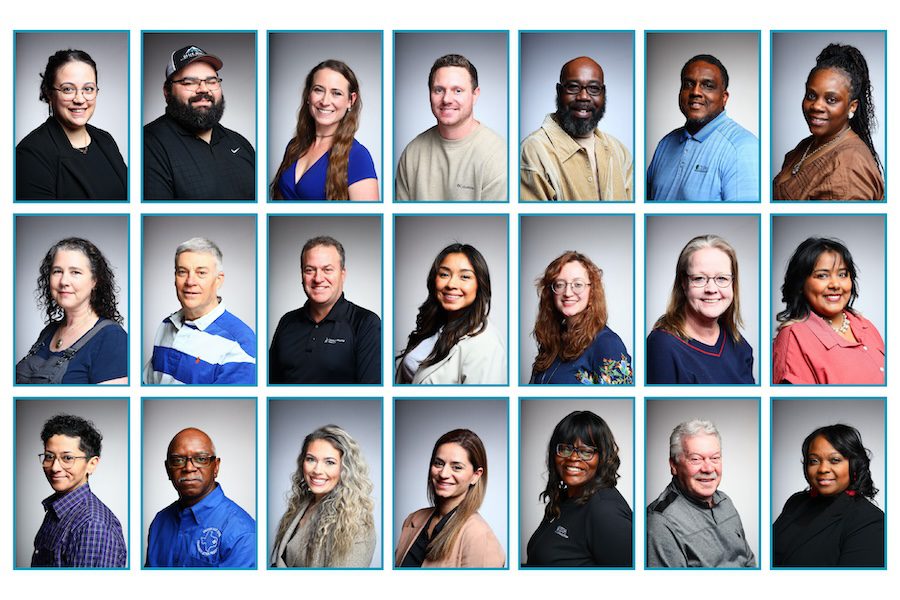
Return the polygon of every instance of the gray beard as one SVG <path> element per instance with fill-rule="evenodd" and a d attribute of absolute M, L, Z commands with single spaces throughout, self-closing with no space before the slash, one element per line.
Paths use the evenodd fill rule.
<path fill-rule="evenodd" d="M 557 96 L 557 110 L 556 114 L 558 122 L 562 129 L 571 136 L 577 138 L 583 138 L 591 134 L 596 128 L 605 113 L 606 104 L 605 102 L 598 108 L 594 109 L 593 115 L 588 119 L 573 118 L 572 111 L 567 105 L 562 105 Z"/>

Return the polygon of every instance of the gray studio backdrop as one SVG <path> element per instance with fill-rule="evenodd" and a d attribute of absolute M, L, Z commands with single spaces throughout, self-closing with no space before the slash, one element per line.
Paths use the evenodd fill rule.
<path fill-rule="evenodd" d="M 634 360 L 634 219 L 629 215 L 535 216 L 521 216 L 519 296 L 520 302 L 519 337 L 520 342 L 519 369 L 521 383 L 528 383 L 538 347 L 532 333 L 538 312 L 539 296 L 534 282 L 542 277 L 546 267 L 562 253 L 572 250 L 585 254 L 602 270 L 608 313 L 608 327 L 619 335 Z"/>
<path fill-rule="evenodd" d="M 39 310 L 35 295 L 40 265 L 49 248 L 60 240 L 70 237 L 79 237 L 94 243 L 110 264 L 118 288 L 117 307 L 125 320 L 123 326 L 127 331 L 131 329 L 129 321 L 129 244 L 128 217 L 124 215 L 64 215 L 30 216 L 17 215 L 15 222 L 15 361 L 20 360 L 28 351 L 45 325 L 45 314 Z"/>
<path fill-rule="evenodd" d="M 112 134 L 126 165 L 129 161 L 128 109 L 129 57 L 128 32 L 99 32 L 54 31 L 50 32 L 16 32 L 15 37 L 15 142 L 17 143 L 48 118 L 48 104 L 39 100 L 40 74 L 44 72 L 49 57 L 59 50 L 76 49 L 86 51 L 97 64 L 97 83 L 100 90 L 96 99 L 95 111 L 89 123 Z"/>
<path fill-rule="evenodd" d="M 427 497 L 427 483 L 430 471 L 429 463 L 434 444 L 441 435 L 458 428 L 469 429 L 478 435 L 484 444 L 488 459 L 488 483 L 486 495 L 479 512 L 489 525 L 506 553 L 506 564 L 510 564 L 508 541 L 509 510 L 508 402 L 506 398 L 461 399 L 419 400 L 397 399 L 394 405 L 394 440 L 393 539 L 390 557 L 393 562 L 403 520 L 410 514 L 429 505 Z"/>
<path fill-rule="evenodd" d="M 696 235 L 715 234 L 723 238 L 735 249 L 739 267 L 740 308 L 744 326 L 742 333 L 753 350 L 755 382 L 760 383 L 760 327 L 759 318 L 760 296 L 760 249 L 759 244 L 760 228 L 759 217 L 754 215 L 695 216 L 691 215 L 652 215 L 646 217 L 645 244 L 645 339 L 657 319 L 664 314 L 673 285 L 678 257 L 683 247 Z"/>
<path fill-rule="evenodd" d="M 144 216 L 142 238 L 142 291 L 143 302 L 142 325 L 142 368 L 151 356 L 156 330 L 163 319 L 180 309 L 174 286 L 174 263 L 175 251 L 179 244 L 194 237 L 206 237 L 218 245 L 223 255 L 224 281 L 218 292 L 227 310 L 239 318 L 253 330 L 257 332 L 256 307 L 257 276 L 256 217 L 249 215 L 193 215 L 183 216 L 165 215 L 161 216 Z"/>
<path fill-rule="evenodd" d="M 271 184 L 288 143 L 295 134 L 298 111 L 304 100 L 301 96 L 308 73 L 319 63 L 328 59 L 342 60 L 352 69 L 359 83 L 362 112 L 356 138 L 371 154 L 381 181 L 382 163 L 382 108 L 383 84 L 382 61 L 382 31 L 363 31 L 359 32 L 270 32 L 268 52 L 268 82 L 269 88 L 267 177 L 265 185 Z"/>
<path fill-rule="evenodd" d="M 571 59 L 581 56 L 588 56 L 602 66 L 606 88 L 606 113 L 598 126 L 601 130 L 612 135 L 624 144 L 633 154 L 634 150 L 634 33 L 629 31 L 605 31 L 601 32 L 525 32 L 520 34 L 520 71 L 519 142 L 540 127 L 546 115 L 556 111 L 556 86 L 562 66 Z"/>
<path fill-rule="evenodd" d="M 348 300 L 381 316 L 382 312 L 382 225 L 380 216 L 328 216 L 304 215 L 300 216 L 269 216 L 267 349 L 270 345 L 278 322 L 284 314 L 303 305 L 307 299 L 303 290 L 300 264 L 302 246 L 311 238 L 322 235 L 332 236 L 344 246 L 346 274 L 344 289 L 345 296 Z"/>
<path fill-rule="evenodd" d="M 776 314 L 786 307 L 781 300 L 781 289 L 789 259 L 800 243 L 809 237 L 822 237 L 835 238 L 843 242 L 850 252 L 857 267 L 858 289 L 859 296 L 852 306 L 874 324 L 883 338 L 887 341 L 886 320 L 886 282 L 885 217 L 881 215 L 809 215 L 787 216 L 773 216 L 771 231 L 772 244 L 771 283 L 771 319 L 769 332 L 773 340 L 777 332 Z"/>
<path fill-rule="evenodd" d="M 211 439 L 221 463 L 217 480 L 226 496 L 235 502 L 255 520 L 257 513 L 256 398 L 218 399 L 144 399 L 142 405 L 141 471 L 142 475 L 141 519 L 142 565 L 146 558 L 146 542 L 150 525 L 155 515 L 178 499 L 177 493 L 168 477 L 165 464 L 167 448 L 173 437 L 182 429 L 193 427 L 204 431 Z"/>
<path fill-rule="evenodd" d="M 258 152 L 256 131 L 257 103 L 257 61 L 255 32 L 180 32 L 144 32 L 142 39 L 142 102 L 141 125 L 147 124 L 164 114 L 166 105 L 163 93 L 166 65 L 173 51 L 189 45 L 196 45 L 208 53 L 219 57 L 224 64 L 218 74 L 223 80 L 221 85 L 226 106 L 221 122 L 223 126 L 236 131 L 245 137 Z"/>
<path fill-rule="evenodd" d="M 680 73 L 685 61 L 698 54 L 711 54 L 720 60 L 729 74 L 729 97 L 725 108 L 729 117 L 759 138 L 760 100 L 760 50 L 759 33 L 754 31 L 702 32 L 678 33 L 647 33 L 645 55 L 645 169 L 649 165 L 659 141 L 669 132 L 684 125 L 686 119 L 679 109 Z"/>
<path fill-rule="evenodd" d="M 519 519 L 520 523 L 519 562 L 526 563 L 528 541 L 543 519 L 545 504 L 538 496 L 545 488 L 548 480 L 547 463 L 547 449 L 554 427 L 566 416 L 574 411 L 590 411 L 600 416 L 608 425 L 619 448 L 620 467 L 618 473 L 620 477 L 616 486 L 634 513 L 634 402 L 632 398 L 582 399 L 522 399 L 520 411 L 520 440 Z"/>
<path fill-rule="evenodd" d="M 885 160 L 886 119 L 885 50 L 886 35 L 884 31 L 835 31 L 831 32 L 773 32 L 771 46 L 772 65 L 771 98 L 771 150 L 770 179 L 780 172 L 786 154 L 810 134 L 801 106 L 805 91 L 806 80 L 819 53 L 830 43 L 848 44 L 857 47 L 866 59 L 872 86 L 872 95 L 877 127 L 872 133 L 874 146 L 881 160 Z"/>
<path fill-rule="evenodd" d="M 760 515 L 760 447 L 759 398 L 732 399 L 697 400 L 675 399 L 646 399 L 645 408 L 645 500 L 647 504 L 655 500 L 672 479 L 669 463 L 669 437 L 675 426 L 682 422 L 696 418 L 711 420 L 719 430 L 722 441 L 722 477 L 719 489 L 730 497 L 740 516 L 748 542 L 757 559 L 757 564 L 761 564 L 759 523 Z"/>
<path fill-rule="evenodd" d="M 383 523 L 382 410 L 381 398 L 367 399 L 270 399 L 268 416 L 269 430 L 268 448 L 267 505 L 268 522 L 265 547 L 267 564 L 271 564 L 271 555 L 279 522 L 286 509 L 291 492 L 291 477 L 297 469 L 297 462 L 305 436 L 321 426 L 332 424 L 341 427 L 359 444 L 369 469 L 369 476 L 374 486 L 373 496 L 376 537 L 376 546 L 370 567 L 378 568 L 382 566 Z"/>
<path fill-rule="evenodd" d="M 408 143 L 419 134 L 437 124 L 431 111 L 428 81 L 430 70 L 436 59 L 447 54 L 462 54 L 476 67 L 481 91 L 473 110 L 474 117 L 504 139 L 508 139 L 508 93 L 509 89 L 508 58 L 508 32 L 504 31 L 460 32 L 398 32 L 394 33 L 393 144 L 393 173 L 395 173 L 400 156 Z"/>
<path fill-rule="evenodd" d="M 819 427 L 836 424 L 843 424 L 855 427 L 860 433 L 865 447 L 872 452 L 870 467 L 873 483 L 880 491 L 875 497 L 875 504 L 885 511 L 886 466 L 885 443 L 885 399 L 813 399 L 772 399 L 771 496 L 771 523 L 775 521 L 781 513 L 783 505 L 791 495 L 808 488 L 803 464 L 802 443 L 807 436 Z"/>
<path fill-rule="evenodd" d="M 498 329 L 502 340 L 508 345 L 508 230 L 507 217 L 503 215 L 437 216 L 396 216 L 394 227 L 394 324 L 393 335 L 395 356 L 404 349 L 410 332 L 414 329 L 419 306 L 427 299 L 427 279 L 434 260 L 441 250 L 452 243 L 458 242 L 472 245 L 484 256 L 490 272 L 492 293 L 489 321 Z"/>
<path fill-rule="evenodd" d="M 103 437 L 100 462 L 89 480 L 91 490 L 113 513 L 121 523 L 126 542 L 130 542 L 129 527 L 129 436 L 127 399 L 82 399 L 59 400 L 17 399 L 15 403 L 15 567 L 30 567 L 34 538 L 43 520 L 45 513 L 41 501 L 54 493 L 46 479 L 37 455 L 44 450 L 40 435 L 44 422 L 57 414 L 72 414 L 92 421 Z"/>

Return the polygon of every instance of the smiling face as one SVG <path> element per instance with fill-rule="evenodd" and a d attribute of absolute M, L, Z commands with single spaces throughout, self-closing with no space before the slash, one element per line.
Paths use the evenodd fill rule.
<path fill-rule="evenodd" d="M 205 80 L 211 77 L 217 77 L 217 73 L 213 67 L 203 61 L 196 61 L 189 64 L 172 75 L 171 80 L 171 85 L 164 86 L 164 92 L 167 102 L 167 114 L 185 127 L 192 131 L 208 131 L 220 120 L 224 111 L 224 98 L 221 84 L 214 89 L 209 89 L 206 83 L 201 83 L 197 88 L 192 90 L 181 83 L 174 83 L 187 78 L 201 80 Z"/>
<path fill-rule="evenodd" d="M 70 465 L 64 467 L 61 460 L 54 460 L 52 464 L 43 464 L 44 474 L 54 491 L 61 494 L 66 494 L 76 489 L 88 481 L 89 475 L 93 473 L 99 461 L 99 456 L 88 458 L 78 458 Z M 48 438 L 44 446 L 44 454 L 52 454 L 58 457 L 68 456 L 77 457 L 85 457 L 85 453 L 80 447 L 81 438 L 57 434 Z"/>
<path fill-rule="evenodd" d="M 733 299 L 733 281 L 724 287 L 719 287 L 714 278 L 719 275 L 732 276 L 731 260 L 727 254 L 718 248 L 706 247 L 695 251 L 688 260 L 687 279 L 683 284 L 687 300 L 686 308 L 688 320 L 696 320 L 705 325 L 715 321 L 731 306 Z M 703 287 L 694 287 L 690 282 L 691 277 L 705 276 L 709 278 Z"/>
<path fill-rule="evenodd" d="M 600 460 L 600 455 L 592 445 L 583 442 L 577 438 L 573 444 L 576 450 L 568 457 L 562 457 L 557 453 L 554 457 L 556 469 L 561 481 L 565 483 L 568 489 L 568 496 L 573 497 L 580 496 L 583 490 L 583 486 L 595 478 Z M 585 460 L 579 457 L 577 450 L 590 447 L 596 451 L 590 460 Z"/>
<path fill-rule="evenodd" d="M 340 299 L 347 271 L 341 267 L 340 255 L 337 249 L 332 246 L 321 245 L 312 247 L 303 255 L 301 264 L 303 288 L 310 302 L 321 310 L 329 310 Z"/>
<path fill-rule="evenodd" d="M 476 298 L 478 287 L 476 275 L 473 267 L 467 256 L 462 252 L 448 254 L 441 262 L 435 276 L 436 299 L 451 319 L 458 315 L 460 311 L 471 305 Z"/>
<path fill-rule="evenodd" d="M 480 93 L 480 88 L 473 88 L 472 78 L 468 71 L 462 67 L 449 66 L 437 69 L 432 80 L 430 91 L 430 100 L 432 112 L 437 120 L 439 132 L 446 139 L 458 139 L 469 133 L 474 126 L 473 109 Z"/>
<path fill-rule="evenodd" d="M 850 81 L 848 76 L 842 71 L 832 68 L 823 68 L 812 73 L 807 81 L 806 90 L 802 104 L 803 113 L 812 135 L 821 143 L 829 141 L 849 127 L 849 113 L 858 109 L 858 100 L 850 100 Z"/>
<path fill-rule="evenodd" d="M 316 123 L 316 132 L 320 135 L 331 135 L 336 129 L 340 122 L 346 115 L 349 108 L 355 103 L 357 94 L 349 92 L 349 83 L 345 77 L 338 72 L 328 68 L 322 68 L 313 75 L 313 82 L 307 100 L 310 114 Z"/>
<path fill-rule="evenodd" d="M 724 86 L 722 75 L 718 67 L 705 61 L 699 60 L 688 65 L 683 71 L 681 77 L 681 87 L 679 95 L 679 107 L 682 113 L 686 118 L 686 129 L 691 133 L 695 133 L 721 113 L 724 109 L 729 95 Z"/>
<path fill-rule="evenodd" d="M 669 459 L 671 472 L 677 479 L 684 491 L 699 500 L 710 503 L 713 495 L 720 484 L 722 473 L 721 449 L 719 439 L 714 435 L 702 433 L 693 436 L 683 437 L 682 442 L 683 453 L 679 454 L 676 460 Z"/>
<path fill-rule="evenodd" d="M 822 435 L 818 435 L 810 444 L 806 459 L 806 477 L 811 489 L 823 496 L 833 496 L 844 492 L 850 486 L 850 461 L 834 448 L 830 442 Z"/>
<path fill-rule="evenodd" d="M 342 461 L 341 452 L 328 441 L 322 439 L 310 441 L 303 459 L 303 476 L 308 487 L 317 500 L 320 500 L 329 494 L 340 483 Z"/>
<path fill-rule="evenodd" d="M 430 478 L 436 500 L 444 509 L 448 510 L 460 504 L 471 487 L 475 485 L 483 473 L 483 468 L 474 469 L 467 452 L 459 443 L 447 443 L 439 446 L 436 451 L 430 469 Z"/>
<path fill-rule="evenodd" d="M 218 291 L 224 281 L 224 273 L 219 271 L 215 257 L 211 253 L 186 251 L 178 255 L 176 259 L 175 278 L 175 286 L 178 299 L 182 307 L 185 319 L 192 320 L 202 317 L 214 309 L 218 304 Z"/>
<path fill-rule="evenodd" d="M 562 76 L 562 80 L 557 86 L 557 114 L 561 127 L 573 137 L 584 137 L 591 134 L 603 116 L 606 108 L 606 101 L 603 72 L 599 65 L 590 59 L 583 57 L 566 63 Z M 592 96 L 587 89 L 596 89 L 598 93 Z M 579 91 L 573 93 L 568 90 L 569 86 L 573 92 L 577 86 Z"/>
<path fill-rule="evenodd" d="M 811 274 L 806 279 L 803 290 L 804 296 L 811 310 L 820 316 L 830 320 L 842 314 L 850 299 L 852 287 L 852 280 L 848 269 L 840 255 L 833 251 L 825 251 L 820 254 Z"/>
<path fill-rule="evenodd" d="M 554 280 L 554 283 L 559 282 L 567 284 L 562 294 L 554 294 L 553 298 L 556 309 L 565 317 L 571 317 L 577 315 L 587 308 L 590 295 L 590 277 L 588 271 L 580 261 L 570 261 L 564 265 Z M 578 282 L 588 285 L 579 293 L 575 292 L 572 284 Z"/>
<path fill-rule="evenodd" d="M 56 89 L 52 90 L 50 98 L 53 114 L 63 127 L 71 131 L 78 130 L 84 127 L 90 119 L 95 109 L 96 93 L 89 99 L 85 98 L 83 90 L 86 86 L 96 88 L 96 72 L 89 64 L 78 61 L 67 62 L 57 70 L 54 85 Z M 64 86 L 76 88 L 77 92 L 73 97 L 66 97 L 58 90 Z"/>
<path fill-rule="evenodd" d="M 50 287 L 52 298 L 65 312 L 74 313 L 89 307 L 92 292 L 96 285 L 96 281 L 93 275 L 88 257 L 82 251 L 76 250 L 59 249 L 55 254 L 50 273 Z"/>
<path fill-rule="evenodd" d="M 219 457 L 203 467 L 196 467 L 192 460 L 187 460 L 182 467 L 171 467 L 169 462 L 173 456 L 189 457 L 203 456 L 210 457 L 215 455 L 215 449 L 209 437 L 201 431 L 196 429 L 185 429 L 174 437 L 169 446 L 165 465 L 168 476 L 179 496 L 181 503 L 186 506 L 191 506 L 195 504 L 215 489 L 220 462 Z"/>

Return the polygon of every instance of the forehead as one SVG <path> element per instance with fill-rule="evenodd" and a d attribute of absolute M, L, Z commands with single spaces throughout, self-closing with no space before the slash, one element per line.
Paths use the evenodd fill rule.
<path fill-rule="evenodd" d="M 303 265 L 325 266 L 330 265 L 338 265 L 340 262 L 340 255 L 338 251 L 334 246 L 326 245 L 317 245 L 307 250 L 303 255 L 301 261 Z"/>
<path fill-rule="evenodd" d="M 810 454 L 829 455 L 837 453 L 840 454 L 826 438 L 822 435 L 818 435 L 811 442 L 808 450 Z"/>
<path fill-rule="evenodd" d="M 681 79 L 700 80 L 713 80 L 718 84 L 722 84 L 722 76 L 718 67 L 708 62 L 702 60 L 698 60 L 686 66 L 682 72 Z"/>
<path fill-rule="evenodd" d="M 313 75 L 313 85 L 319 85 L 331 89 L 341 89 L 347 91 L 349 88 L 349 82 L 341 73 L 329 68 L 322 68 Z"/>
<path fill-rule="evenodd" d="M 574 278 L 589 279 L 589 273 L 585 266 L 580 261 L 574 260 L 564 264 L 557 275 L 557 277 L 564 278 Z"/>
<path fill-rule="evenodd" d="M 432 85 L 443 87 L 458 87 L 468 89 L 472 89 L 472 79 L 470 73 L 464 67 L 451 66 L 440 68 L 435 72 Z"/>
<path fill-rule="evenodd" d="M 824 91 L 842 91 L 849 94 L 851 82 L 846 73 L 841 70 L 833 68 L 824 68 L 815 71 L 811 74 L 807 82 L 808 87 Z"/>
<path fill-rule="evenodd" d="M 179 434 L 174 438 L 170 444 L 168 451 L 171 454 L 190 455 L 198 453 L 213 454 L 215 450 L 209 437 L 201 432 L 190 430 Z"/>
<path fill-rule="evenodd" d="M 80 450 L 80 444 L 81 438 L 77 436 L 73 437 L 61 434 L 57 434 L 50 437 L 44 445 L 45 449 L 56 453 L 69 452 L 74 452 Z"/>
<path fill-rule="evenodd" d="M 719 248 L 708 247 L 702 248 L 696 251 L 690 256 L 688 264 L 691 269 L 711 269 L 719 273 L 727 271 L 731 265 L 729 256 Z"/>
<path fill-rule="evenodd" d="M 694 454 L 700 454 L 706 456 L 720 452 L 720 443 L 717 436 L 710 434 L 701 433 L 691 436 L 684 437 L 682 441 L 684 453 L 685 455 Z"/>
<path fill-rule="evenodd" d="M 563 71 L 562 81 L 576 81 L 587 82 L 592 81 L 603 82 L 603 71 L 597 64 L 592 61 L 582 60 L 572 62 L 567 64 Z"/>
<path fill-rule="evenodd" d="M 327 440 L 321 439 L 311 441 L 306 450 L 306 453 L 322 457 L 333 457 L 340 458 L 341 454 L 339 450 L 335 448 L 333 444 Z"/>
<path fill-rule="evenodd" d="M 474 271 L 471 263 L 466 255 L 460 252 L 451 253 L 443 258 L 439 266 L 442 268 L 453 270 L 465 270 Z"/>
<path fill-rule="evenodd" d="M 203 252 L 185 251 L 178 255 L 176 259 L 176 266 L 187 268 L 200 268 L 204 267 L 211 268 L 216 265 L 216 257 L 210 253 Z"/>
<path fill-rule="evenodd" d="M 57 71 L 55 79 L 57 83 L 81 83 L 94 82 L 96 78 L 96 74 L 92 66 L 86 63 L 79 61 L 70 61 L 61 66 Z"/>
<path fill-rule="evenodd" d="M 828 270 L 833 269 L 843 269 L 847 267 L 841 255 L 837 252 L 833 250 L 824 250 L 817 258 L 813 270 L 820 270 L 824 269 Z"/>
<path fill-rule="evenodd" d="M 57 266 L 72 266 L 86 268 L 90 268 L 90 262 L 87 256 L 82 251 L 75 249 L 58 249 L 54 256 L 52 265 Z"/>
<path fill-rule="evenodd" d="M 202 61 L 196 61 L 181 69 L 171 77 L 173 80 L 189 77 L 200 78 L 206 78 L 216 76 L 217 73 L 213 67 L 207 63 Z"/>
<path fill-rule="evenodd" d="M 435 457 L 439 458 L 445 462 L 470 463 L 468 453 L 460 444 L 454 442 L 440 445 L 435 453 Z"/>

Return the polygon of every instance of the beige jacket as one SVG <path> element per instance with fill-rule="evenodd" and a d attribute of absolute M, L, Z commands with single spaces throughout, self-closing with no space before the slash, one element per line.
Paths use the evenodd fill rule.
<path fill-rule="evenodd" d="M 422 568 L 501 568 L 505 566 L 505 554 L 503 548 L 486 521 L 477 512 L 470 516 L 462 528 L 446 559 L 439 561 L 424 561 Z M 416 511 L 409 515 L 403 523 L 395 554 L 395 566 L 400 566 L 405 556 L 428 521 L 435 509 L 430 507 Z"/>

